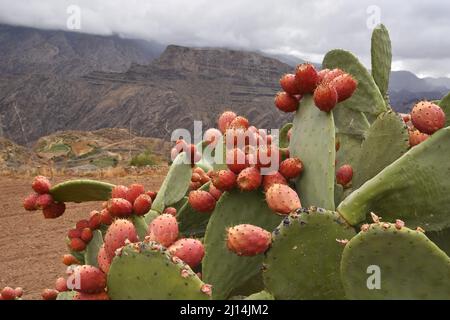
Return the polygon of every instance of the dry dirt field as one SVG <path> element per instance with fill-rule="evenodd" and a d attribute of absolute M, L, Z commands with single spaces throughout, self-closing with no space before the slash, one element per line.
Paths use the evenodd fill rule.
<path fill-rule="evenodd" d="M 0 288 L 7 286 L 15 287 L 20 286 L 24 288 L 24 299 L 40 299 L 40 293 L 45 288 L 53 288 L 55 279 L 64 274 L 65 267 L 62 263 L 62 257 L 67 251 L 64 239 L 68 230 L 73 227 L 78 220 L 88 217 L 90 210 L 101 209 L 101 203 L 97 202 L 78 204 L 68 204 L 65 214 L 60 218 L 53 220 L 46 220 L 40 211 L 28 212 L 22 208 L 22 199 L 31 192 L 31 178 L 13 178 L 0 176 Z M 157 190 L 164 179 L 164 173 L 159 173 L 152 176 L 132 176 L 104 179 L 110 183 L 128 185 L 135 182 L 144 184 L 147 190 Z M 52 182 L 53 184 L 73 178 L 56 177 Z"/>

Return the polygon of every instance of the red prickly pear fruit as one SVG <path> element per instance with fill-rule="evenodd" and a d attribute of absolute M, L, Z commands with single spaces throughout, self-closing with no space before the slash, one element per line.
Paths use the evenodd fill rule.
<path fill-rule="evenodd" d="M 402 118 L 402 119 L 405 123 L 406 124 L 411 121 L 411 116 L 410 114 L 400 113 L 400 115 Z"/>
<path fill-rule="evenodd" d="M 110 225 L 112 223 L 113 219 L 111 215 L 107 209 L 104 209 L 100 212 L 102 224 L 106 225 Z"/>
<path fill-rule="evenodd" d="M 84 241 L 79 238 L 72 238 L 69 245 L 72 250 L 78 252 L 85 250 L 86 246 L 86 244 Z"/>
<path fill-rule="evenodd" d="M 248 164 L 246 160 L 246 156 L 244 152 L 237 148 L 235 148 L 226 152 L 226 163 L 229 169 L 236 174 L 240 172 L 244 169 L 248 167 Z"/>
<path fill-rule="evenodd" d="M 41 294 L 43 300 L 56 300 L 59 292 L 57 290 L 53 289 L 44 289 Z"/>
<path fill-rule="evenodd" d="M 201 176 L 199 174 L 194 172 L 191 177 L 191 181 L 194 182 L 201 182 Z"/>
<path fill-rule="evenodd" d="M 25 210 L 29 211 L 33 211 L 37 210 L 37 207 L 36 202 L 39 196 L 38 194 L 30 194 L 24 199 L 23 206 Z"/>
<path fill-rule="evenodd" d="M 168 248 L 169 253 L 173 256 L 180 258 L 182 260 L 192 268 L 194 268 L 198 266 L 202 260 L 205 252 L 202 242 L 196 239 L 184 238 L 186 239 L 181 239 L 177 241 Z"/>
<path fill-rule="evenodd" d="M 196 191 L 191 191 L 189 194 L 188 201 L 191 207 L 195 210 L 199 212 L 210 212 L 214 210 L 216 204 L 216 200 L 209 192 L 201 190 L 194 190 Z"/>
<path fill-rule="evenodd" d="M 54 219 L 60 217 L 65 211 L 66 207 L 64 202 L 58 202 L 60 203 L 53 202 L 47 207 L 43 209 L 43 212 L 44 218 L 49 219 Z"/>
<path fill-rule="evenodd" d="M 128 191 L 128 187 L 123 185 L 117 185 L 112 189 L 111 198 L 119 198 L 126 199 Z"/>
<path fill-rule="evenodd" d="M 421 101 L 414 106 L 411 112 L 411 120 L 415 128 L 421 132 L 430 135 L 440 129 L 444 127 L 446 122 L 446 116 L 442 109 L 437 105 L 433 103 L 426 101 Z"/>
<path fill-rule="evenodd" d="M 204 184 L 210 181 L 210 179 L 209 177 L 202 168 L 198 167 L 195 167 L 193 171 L 193 173 L 195 173 L 199 175 L 201 177 L 200 181 L 203 185 Z"/>
<path fill-rule="evenodd" d="M 226 134 L 225 133 L 228 128 L 230 124 L 237 116 L 237 114 L 231 111 L 224 111 L 220 116 L 218 120 L 218 127 L 222 134 Z"/>
<path fill-rule="evenodd" d="M 73 300 L 77 300 L 94 301 L 100 300 L 103 301 L 110 300 L 110 299 L 106 292 L 93 293 L 89 293 L 77 292 L 74 297 Z"/>
<path fill-rule="evenodd" d="M 222 191 L 217 188 L 212 184 L 211 184 L 209 188 L 209 192 L 216 200 L 217 201 L 219 200 L 222 194 Z"/>
<path fill-rule="evenodd" d="M 254 256 L 265 252 L 269 247 L 271 243 L 271 233 L 257 226 L 252 225 L 248 224 L 241 224 L 227 229 L 227 246 L 229 250 L 235 253 L 240 256 Z"/>
<path fill-rule="evenodd" d="M 148 234 L 151 241 L 156 241 L 163 245 L 163 246 L 168 247 L 175 242 L 178 237 L 179 232 L 178 228 L 178 224 L 176 218 L 169 214 L 162 214 L 154 219 L 149 226 L 148 230 Z"/>
<path fill-rule="evenodd" d="M 150 209 L 152 204 L 152 200 L 151 197 L 146 194 L 142 194 L 138 196 L 138 198 L 134 201 L 133 208 L 133 213 L 139 216 L 145 215 Z"/>
<path fill-rule="evenodd" d="M 89 228 L 93 229 L 91 230 L 95 230 L 97 229 L 101 226 L 102 220 L 102 216 L 100 213 L 100 212 L 94 210 L 94 211 L 91 212 L 91 215 L 89 221 Z"/>
<path fill-rule="evenodd" d="M 409 130 L 409 143 L 411 147 L 413 147 L 421 143 L 427 139 L 430 136 L 417 130 Z"/>
<path fill-rule="evenodd" d="M 143 185 L 141 184 L 131 184 L 128 188 L 128 190 L 126 196 L 126 201 L 127 199 L 130 203 L 134 203 L 138 196 L 145 193 L 145 189 Z"/>
<path fill-rule="evenodd" d="M 212 184 L 217 188 L 222 191 L 228 191 L 232 189 L 236 186 L 236 176 L 234 172 L 230 170 L 220 170 L 212 174 Z"/>
<path fill-rule="evenodd" d="M 55 289 L 59 292 L 63 292 L 68 291 L 67 282 L 67 280 L 63 277 L 59 277 L 55 282 Z"/>
<path fill-rule="evenodd" d="M 337 184 L 339 184 L 343 186 L 345 186 L 352 180 L 353 174 L 353 170 L 351 166 L 347 164 L 343 165 L 337 170 L 336 175 L 336 180 Z"/>
<path fill-rule="evenodd" d="M 83 219 L 81 220 L 79 220 L 76 224 L 76 229 L 81 230 L 85 229 L 83 228 L 88 228 L 89 226 L 89 220 Z"/>
<path fill-rule="evenodd" d="M 120 198 L 113 198 L 108 201 L 108 204 L 107 209 L 110 215 L 114 217 L 126 217 L 131 215 L 133 210 L 133 207 L 130 201 Z"/>
<path fill-rule="evenodd" d="M 262 182 L 262 177 L 258 169 L 254 167 L 250 167 L 245 169 L 240 172 L 237 178 L 237 185 L 240 190 L 245 191 L 250 191 L 258 189 L 261 186 Z"/>
<path fill-rule="evenodd" d="M 63 257 L 62 261 L 64 265 L 69 266 L 76 264 L 80 264 L 79 260 L 72 255 L 70 254 L 65 254 Z"/>
<path fill-rule="evenodd" d="M 51 205 L 54 201 L 53 202 L 53 197 L 49 194 L 40 194 L 36 200 L 36 204 L 37 208 L 42 209 L 44 209 Z"/>
<path fill-rule="evenodd" d="M 76 238 L 80 238 L 81 236 L 81 230 L 79 229 L 72 229 L 68 231 L 68 238 L 71 239 Z"/>
<path fill-rule="evenodd" d="M 324 78 L 330 71 L 329 69 L 323 69 L 318 72 L 318 82 L 319 84 L 323 82 Z"/>
<path fill-rule="evenodd" d="M 2 289 L 0 293 L 3 300 L 14 300 L 16 297 L 16 293 L 14 289 L 10 287 L 6 287 Z"/>
<path fill-rule="evenodd" d="M 279 172 L 287 179 L 291 179 L 296 177 L 300 175 L 303 171 L 303 165 L 302 161 L 298 158 L 290 158 L 283 160 L 280 165 Z"/>
<path fill-rule="evenodd" d="M 165 214 L 169 214 L 175 217 L 177 213 L 177 209 L 173 207 L 168 207 L 164 209 L 163 213 Z"/>
<path fill-rule="evenodd" d="M 116 250 L 124 246 L 127 239 L 128 240 L 133 243 L 138 241 L 137 233 L 133 223 L 125 219 L 117 219 L 112 223 L 108 229 L 104 238 L 105 248 L 106 252 L 108 256 L 111 260 L 114 258 Z"/>
<path fill-rule="evenodd" d="M 232 120 L 229 125 L 227 129 L 242 129 L 247 130 L 249 126 L 249 122 L 247 118 L 240 116 L 238 116 Z"/>
<path fill-rule="evenodd" d="M 154 201 L 157 195 L 157 192 L 153 191 L 147 191 L 146 194 L 150 196 L 152 200 L 153 201 Z"/>
<path fill-rule="evenodd" d="M 291 188 L 287 185 L 281 184 L 273 184 L 267 191 L 265 197 L 266 197 L 266 201 L 270 209 L 281 215 L 285 215 L 301 207 L 301 203 L 298 194 Z"/>
<path fill-rule="evenodd" d="M 93 266 L 89 265 L 81 265 L 83 266 L 78 266 L 74 269 L 75 277 L 75 283 L 70 283 L 69 281 L 68 287 L 69 289 L 85 293 L 98 293 L 104 291 L 106 287 L 106 275 L 99 269 Z"/>
<path fill-rule="evenodd" d="M 294 96 L 287 94 L 289 93 L 283 92 L 278 92 L 275 97 L 275 98 L 274 102 L 276 107 L 280 110 L 287 113 L 291 112 L 295 112 L 298 108 L 299 104 L 299 99 L 298 99 Z"/>
<path fill-rule="evenodd" d="M 33 181 L 32 184 L 32 188 L 36 193 L 41 194 L 46 194 L 50 192 L 51 184 L 47 177 L 41 176 L 36 176 Z"/>
<path fill-rule="evenodd" d="M 106 252 L 105 245 L 103 244 L 100 248 L 97 256 L 97 260 L 99 268 L 105 273 L 107 274 L 109 271 L 110 266 L 111 264 L 111 260 L 108 256 Z"/>
<path fill-rule="evenodd" d="M 311 93 L 314 91 L 317 86 L 319 81 L 319 77 L 317 72 L 315 68 L 312 64 L 308 63 L 304 63 L 297 66 L 296 70 L 295 77 L 300 94 Z"/>
<path fill-rule="evenodd" d="M 330 82 L 339 76 L 340 76 L 346 73 L 342 70 L 337 68 L 330 70 L 329 71 L 324 73 L 323 78 L 321 82 L 324 83 L 328 83 Z"/>
<path fill-rule="evenodd" d="M 278 172 L 271 173 L 273 174 L 263 176 L 263 181 L 262 183 L 264 191 L 267 192 L 267 191 L 272 185 L 277 184 L 281 184 L 286 185 L 288 184 L 285 178 L 282 174 L 277 171 Z"/>
<path fill-rule="evenodd" d="M 18 287 L 14 289 L 16 297 L 17 298 L 19 298 L 23 296 L 24 292 L 23 288 L 19 287 Z"/>
<path fill-rule="evenodd" d="M 356 89 L 357 87 L 357 81 L 349 74 L 344 74 L 339 76 L 333 79 L 330 83 L 331 85 L 335 87 L 338 97 L 338 102 L 341 102 L 351 97 Z"/>
<path fill-rule="evenodd" d="M 81 233 L 80 239 L 81 238 L 85 243 L 89 243 L 92 240 L 93 234 L 91 229 L 89 228 L 84 228 Z"/>
<path fill-rule="evenodd" d="M 219 129 L 213 128 L 209 128 L 211 129 L 206 130 L 204 135 L 204 139 L 203 139 L 207 144 L 212 146 L 212 147 L 216 146 L 218 142 L 222 136 L 222 134 Z"/>
<path fill-rule="evenodd" d="M 338 94 L 336 88 L 332 84 L 328 83 L 323 83 L 318 86 L 314 92 L 314 96 L 313 97 L 316 107 L 325 112 L 330 112 L 335 107 L 338 102 Z"/>
<path fill-rule="evenodd" d="M 187 156 L 191 164 L 194 164 L 200 161 L 201 159 L 201 155 L 198 151 L 196 146 L 194 144 L 190 144 L 187 149 Z"/>
<path fill-rule="evenodd" d="M 195 190 L 199 189 L 202 185 L 201 182 L 193 182 L 191 181 L 189 185 L 189 190 Z"/>
<path fill-rule="evenodd" d="M 300 94 L 300 91 L 297 85 L 296 79 L 294 74 L 284 74 L 280 80 L 280 84 L 283 90 L 287 93 L 291 95 L 295 95 Z"/>

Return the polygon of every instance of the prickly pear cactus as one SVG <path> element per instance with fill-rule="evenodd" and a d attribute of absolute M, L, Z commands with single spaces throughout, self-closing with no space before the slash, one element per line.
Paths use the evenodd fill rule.
<path fill-rule="evenodd" d="M 131 220 L 136 229 L 136 231 L 139 237 L 139 239 L 143 240 L 147 234 L 148 226 L 148 225 L 144 217 L 140 216 L 133 215 L 131 218 Z"/>
<path fill-rule="evenodd" d="M 122 252 L 113 259 L 108 276 L 108 294 L 111 299 L 121 300 L 125 299 L 144 300 L 162 300 L 166 299 L 177 300 L 185 299 L 192 300 L 205 300 L 209 299 L 208 288 L 197 276 L 190 267 L 178 259 L 171 257 L 160 244 L 153 242 L 141 242 L 123 247 Z"/>
<path fill-rule="evenodd" d="M 439 106 L 442 108 L 446 115 L 446 122 L 445 126 L 450 126 L 450 93 L 449 93 L 439 102 Z"/>
<path fill-rule="evenodd" d="M 293 124 L 291 123 L 287 123 L 280 129 L 279 136 L 279 147 L 281 148 L 285 148 L 289 147 L 289 142 L 288 133 L 291 128 L 292 128 Z"/>
<path fill-rule="evenodd" d="M 339 274 L 339 269 L 343 245 L 337 242 L 336 239 L 351 239 L 356 233 L 337 213 L 318 208 L 299 209 L 297 214 L 292 214 L 284 219 L 282 223 L 274 230 L 272 247 L 270 248 L 264 261 L 264 270 L 263 274 L 266 290 L 272 294 L 277 299 L 343 299 L 344 293 Z"/>
<path fill-rule="evenodd" d="M 387 93 L 389 84 L 389 80 L 391 69 L 392 56 L 392 52 L 391 43 L 388 30 L 386 28 L 383 24 L 379 24 L 373 31 L 371 41 L 371 54 L 372 76 L 380 91 L 383 97 L 387 97 Z"/>
<path fill-rule="evenodd" d="M 111 193 L 114 186 L 113 184 L 91 180 L 83 179 L 77 180 L 72 180 L 61 183 L 56 185 L 50 189 L 50 193 L 55 201 L 62 202 L 74 202 L 78 203 L 90 201 L 105 201 L 111 198 Z"/>
<path fill-rule="evenodd" d="M 342 255 L 341 270 L 342 279 L 347 298 L 354 299 L 448 299 L 450 295 L 450 258 L 425 236 L 422 232 L 388 223 L 377 223 L 367 226 L 366 231 L 362 231 L 347 244 Z"/>
<path fill-rule="evenodd" d="M 100 248 L 103 244 L 103 238 L 102 233 L 100 230 L 96 230 L 94 231 L 93 232 L 93 237 L 87 246 L 85 250 L 84 259 L 86 264 L 98 267 L 98 263 L 97 258 Z"/>
<path fill-rule="evenodd" d="M 273 296 L 269 293 L 266 291 L 264 290 L 257 293 L 255 293 L 245 298 L 244 300 L 275 300 Z"/>
<path fill-rule="evenodd" d="M 56 300 L 74 300 L 75 297 L 77 293 L 76 291 L 67 291 L 63 292 L 60 292 L 58 295 Z"/>

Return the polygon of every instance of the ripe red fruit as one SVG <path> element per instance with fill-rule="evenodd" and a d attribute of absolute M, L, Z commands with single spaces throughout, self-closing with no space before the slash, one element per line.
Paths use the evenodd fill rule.
<path fill-rule="evenodd" d="M 44 301 L 45 300 L 56 300 L 59 292 L 57 290 L 51 289 L 44 289 L 41 295 Z"/>
<path fill-rule="evenodd" d="M 331 70 L 325 69 L 329 71 L 328 72 L 324 72 L 323 76 L 322 83 L 328 83 L 330 82 L 337 77 L 343 75 L 345 72 L 343 70 L 336 68 Z M 320 76 L 319 77 L 320 79 Z"/>
<path fill-rule="evenodd" d="M 151 241 L 156 241 L 163 245 L 163 246 L 168 247 L 175 242 L 178 237 L 179 232 L 178 225 L 177 221 L 175 217 L 169 214 L 162 214 L 154 219 L 149 226 L 148 230 L 148 234 Z"/>
<path fill-rule="evenodd" d="M 36 193 L 41 194 L 45 194 L 50 192 L 51 184 L 47 177 L 41 176 L 36 176 L 33 181 L 32 184 L 32 188 Z"/>
<path fill-rule="evenodd" d="M 264 191 L 267 192 L 268 189 L 274 184 L 280 184 L 287 185 L 287 182 L 285 178 L 282 174 L 277 171 L 269 175 L 264 175 L 263 177 L 263 181 L 262 183 Z"/>
<path fill-rule="evenodd" d="M 414 106 L 411 112 L 411 119 L 414 126 L 416 128 L 421 132 L 429 135 L 444 127 L 446 120 L 446 116 L 442 109 L 437 105 L 433 103 L 426 101 L 421 101 Z"/>
<path fill-rule="evenodd" d="M 256 157 L 256 161 L 257 167 L 262 168 L 266 168 L 271 166 L 273 161 L 278 161 L 279 164 L 281 159 L 281 154 L 279 149 L 275 145 L 267 146 L 263 145 L 258 147 Z"/>
<path fill-rule="evenodd" d="M 352 180 L 353 174 L 353 170 L 351 166 L 347 164 L 346 165 L 342 165 L 337 171 L 336 174 L 336 178 L 337 184 L 339 184 L 343 186 L 345 186 Z"/>
<path fill-rule="evenodd" d="M 74 283 L 68 283 L 68 288 L 79 292 L 90 293 L 98 293 L 104 291 L 106 287 L 106 275 L 99 269 L 93 266 L 89 265 L 84 265 L 80 266 L 77 266 L 73 271 L 78 279 L 78 284 L 76 280 Z"/>
<path fill-rule="evenodd" d="M 226 112 L 222 113 L 218 120 L 218 127 L 220 131 L 224 134 L 228 128 L 229 125 L 237 116 L 234 112 L 230 111 L 224 111 Z"/>
<path fill-rule="evenodd" d="M 111 260 L 108 256 L 105 249 L 105 245 L 103 244 L 100 248 L 97 256 L 97 260 L 99 268 L 105 273 L 108 273 L 111 264 Z"/>
<path fill-rule="evenodd" d="M 84 250 L 86 247 L 86 243 L 82 240 L 79 238 L 72 238 L 69 245 L 72 250 L 75 251 L 79 252 Z"/>
<path fill-rule="evenodd" d="M 132 204 L 128 200 L 120 198 L 113 198 L 108 201 L 107 209 L 109 213 L 112 217 L 126 217 L 131 215 L 133 210 L 133 208 Z"/>
<path fill-rule="evenodd" d="M 341 102 L 351 97 L 356 89 L 357 87 L 357 82 L 351 75 L 347 74 L 343 74 L 333 79 L 330 83 L 331 85 L 335 87 L 338 97 L 338 102 Z"/>
<path fill-rule="evenodd" d="M 254 256 L 258 254 L 264 253 L 269 247 L 271 243 L 271 233 L 257 226 L 252 225 L 248 224 L 241 224 L 227 229 L 227 246 L 229 250 L 235 253 L 240 256 Z"/>
<path fill-rule="evenodd" d="M 69 266 L 75 264 L 80 264 L 80 263 L 77 258 L 70 254 L 65 254 L 63 257 L 62 261 L 64 265 Z"/>
<path fill-rule="evenodd" d="M 288 158 L 281 162 L 280 166 L 279 171 L 286 179 L 291 179 L 296 177 L 300 175 L 303 171 L 303 165 L 302 161 L 298 158 Z"/>
<path fill-rule="evenodd" d="M 41 194 L 37 197 L 36 201 L 36 204 L 37 208 L 42 209 L 46 208 L 52 204 L 53 202 L 53 197 L 49 194 Z"/>
<path fill-rule="evenodd" d="M 55 282 L 55 289 L 60 292 L 63 292 L 68 291 L 67 282 L 67 280 L 63 277 L 59 277 Z"/>
<path fill-rule="evenodd" d="M 194 172 L 191 177 L 191 181 L 194 182 L 200 182 L 201 180 L 201 176 L 197 173 Z"/>
<path fill-rule="evenodd" d="M 171 216 L 176 216 L 177 212 L 177 209 L 173 207 L 168 207 L 164 209 L 163 213 L 173 215 Z"/>
<path fill-rule="evenodd" d="M 195 167 L 193 171 L 193 173 L 195 173 L 199 175 L 200 176 L 200 180 L 201 184 L 204 184 L 210 181 L 210 179 L 209 177 L 201 167 Z"/>
<path fill-rule="evenodd" d="M 89 228 L 93 229 L 91 230 L 95 230 L 97 229 L 101 226 L 102 220 L 102 215 L 97 211 L 95 210 L 91 212 L 91 215 L 89 221 Z"/>
<path fill-rule="evenodd" d="M 300 94 L 312 93 L 318 84 L 319 80 L 318 74 L 315 68 L 312 64 L 308 63 L 304 63 L 297 66 L 295 77 Z"/>
<path fill-rule="evenodd" d="M 60 217 L 64 213 L 66 208 L 65 203 L 61 202 L 57 203 L 58 202 L 53 202 L 47 207 L 43 209 L 43 214 L 46 219 L 52 219 Z"/>
<path fill-rule="evenodd" d="M 129 188 L 123 185 L 117 185 L 112 189 L 111 198 L 121 198 L 126 199 L 127 193 Z"/>
<path fill-rule="evenodd" d="M 144 215 L 150 210 L 152 204 L 152 200 L 151 197 L 146 194 L 142 194 L 138 196 L 138 197 L 134 202 L 133 207 L 133 213 L 139 216 Z"/>
<path fill-rule="evenodd" d="M 85 243 L 89 243 L 92 239 L 93 235 L 92 230 L 89 228 L 84 228 L 81 233 L 81 237 L 80 237 Z"/>
<path fill-rule="evenodd" d="M 262 182 L 262 177 L 258 169 L 254 167 L 250 167 L 245 169 L 240 172 L 237 178 L 237 185 L 240 190 L 245 191 L 250 191 L 258 189 Z"/>
<path fill-rule="evenodd" d="M 81 229 L 72 229 L 68 231 L 68 238 L 71 239 L 76 238 L 80 238 L 81 236 Z"/>
<path fill-rule="evenodd" d="M 106 292 L 93 293 L 89 293 L 77 292 L 73 299 L 74 300 L 96 301 L 100 300 L 101 301 L 103 301 L 110 300 L 110 299 Z"/>
<path fill-rule="evenodd" d="M 192 182 L 192 180 L 189 184 L 189 190 L 195 190 L 199 189 L 202 185 L 201 182 Z"/>
<path fill-rule="evenodd" d="M 131 184 L 128 188 L 128 190 L 126 194 L 126 200 L 127 200 L 132 204 L 136 200 L 138 196 L 145 193 L 145 189 L 143 185 L 141 184 Z"/>
<path fill-rule="evenodd" d="M 192 165 L 193 164 L 199 162 L 201 159 L 201 154 L 197 151 L 197 147 L 193 144 L 191 144 L 188 146 L 187 155 L 188 159 Z"/>
<path fill-rule="evenodd" d="M 25 210 L 29 211 L 33 211 L 37 210 L 37 206 L 36 204 L 37 198 L 40 196 L 37 194 L 30 194 L 24 199 L 23 206 Z"/>
<path fill-rule="evenodd" d="M 168 248 L 169 253 L 173 256 L 180 258 L 182 260 L 192 268 L 194 268 L 198 266 L 203 258 L 205 252 L 203 244 L 199 240 L 187 238 L 185 238 L 177 241 Z"/>
<path fill-rule="evenodd" d="M 214 210 L 216 204 L 216 200 L 209 192 L 201 190 L 194 190 L 196 191 L 191 191 L 189 194 L 188 201 L 191 207 L 195 210 L 199 212 L 210 212 Z"/>
<path fill-rule="evenodd" d="M 275 106 L 280 110 L 284 112 L 294 112 L 298 109 L 299 103 L 299 99 L 285 92 L 278 92 L 275 97 Z"/>
<path fill-rule="evenodd" d="M 319 84 L 323 82 L 324 78 L 330 71 L 329 69 L 323 69 L 318 72 L 318 82 Z"/>
<path fill-rule="evenodd" d="M 409 143 L 411 147 L 415 146 L 421 143 L 427 139 L 430 136 L 417 130 L 409 130 Z"/>
<path fill-rule="evenodd" d="M 17 298 L 18 298 L 22 297 L 24 292 L 23 288 L 19 287 L 18 287 L 14 289 L 16 297 Z"/>
<path fill-rule="evenodd" d="M 115 257 L 116 250 L 124 246 L 127 239 L 128 240 L 133 243 L 138 241 L 138 238 L 135 226 L 129 221 L 125 219 L 116 219 L 109 227 L 104 238 L 105 248 L 106 253 L 111 260 Z"/>
<path fill-rule="evenodd" d="M 297 85 L 296 79 L 294 74 L 285 74 L 280 80 L 280 84 L 283 90 L 287 93 L 291 95 L 295 95 L 300 94 L 300 91 Z"/>
<path fill-rule="evenodd" d="M 335 87 L 329 83 L 323 83 L 318 86 L 314 92 L 314 96 L 313 97 L 315 105 L 322 111 L 326 112 L 330 112 L 334 108 L 338 102 L 338 95 L 337 91 Z"/>
<path fill-rule="evenodd" d="M 249 122 L 247 118 L 240 116 L 238 116 L 232 120 L 229 125 L 227 129 L 240 129 L 247 130 L 249 126 Z"/>
<path fill-rule="evenodd" d="M 222 191 L 228 191 L 232 189 L 236 186 L 236 176 L 234 172 L 230 170 L 220 170 L 218 171 L 213 173 L 212 176 L 212 184 L 217 188 Z"/>
<path fill-rule="evenodd" d="M 84 228 L 88 228 L 89 226 L 89 221 L 85 219 L 81 219 L 83 220 L 79 220 L 76 224 L 76 229 L 83 230 Z"/>
<path fill-rule="evenodd" d="M 218 129 L 214 128 L 209 128 L 209 129 L 205 131 L 203 139 L 208 145 L 211 145 L 211 147 L 215 147 L 222 136 L 222 134 Z"/>
<path fill-rule="evenodd" d="M 266 201 L 269 207 L 270 208 L 277 213 L 285 215 L 301 207 L 301 203 L 297 193 L 291 188 L 287 185 L 281 184 L 274 184 L 266 191 Z"/>
<path fill-rule="evenodd" d="M 216 200 L 217 201 L 219 200 L 222 194 L 222 191 L 217 188 L 212 184 L 209 187 L 209 192 Z"/>
<path fill-rule="evenodd" d="M 100 212 L 102 224 L 106 225 L 110 225 L 111 224 L 113 219 L 108 210 L 106 209 L 104 209 Z"/>
<path fill-rule="evenodd" d="M 146 194 L 150 196 L 152 200 L 153 201 L 154 201 L 157 195 L 157 192 L 153 191 L 147 191 Z"/>
<path fill-rule="evenodd" d="M 244 152 L 237 148 L 233 148 L 235 149 L 229 150 L 227 151 L 226 156 L 226 163 L 229 169 L 233 172 L 237 174 L 247 167 L 248 167 L 248 164 L 246 160 L 246 156 Z"/>
<path fill-rule="evenodd" d="M 6 287 L 2 289 L 0 293 L 3 300 L 14 300 L 16 298 L 16 294 L 14 289 L 10 287 Z"/>

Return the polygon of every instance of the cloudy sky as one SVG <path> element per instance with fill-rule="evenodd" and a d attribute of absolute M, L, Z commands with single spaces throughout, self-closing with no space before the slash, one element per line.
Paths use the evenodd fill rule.
<path fill-rule="evenodd" d="M 353 51 L 369 66 L 369 59 L 371 27 L 378 21 L 384 23 L 390 31 L 393 44 L 394 60 L 393 69 L 410 70 L 421 76 L 450 76 L 450 1 L 436 0 L 389 0 L 383 1 L 367 0 L 230 0 L 44 0 L 0 0 L 0 23 L 67 30 L 67 20 L 75 26 L 71 4 L 80 7 L 81 32 L 101 34 L 117 34 L 127 37 L 155 40 L 164 44 L 171 43 L 192 46 L 212 46 L 231 47 L 280 53 L 293 54 L 305 59 L 319 62 L 327 51 L 334 48 L 343 48 Z"/>

